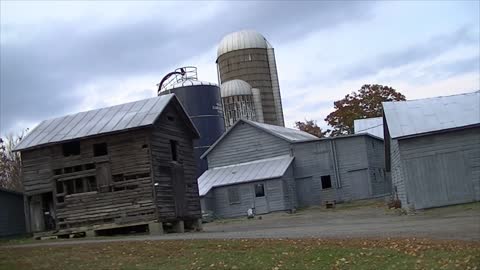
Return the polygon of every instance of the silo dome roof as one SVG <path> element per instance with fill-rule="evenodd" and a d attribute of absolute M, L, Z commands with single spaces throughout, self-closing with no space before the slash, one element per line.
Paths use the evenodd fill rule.
<path fill-rule="evenodd" d="M 252 30 L 241 30 L 243 31 L 234 32 L 227 35 L 222 39 L 219 45 L 217 52 L 217 59 L 221 55 L 226 53 L 232 51 L 249 48 L 270 48 L 271 46 L 265 38 L 264 36 L 257 32 Z"/>
<path fill-rule="evenodd" d="M 246 82 L 242 80 L 236 79 L 225 82 L 220 85 L 221 91 L 221 97 L 237 96 L 242 95 L 252 95 L 252 87 Z"/>

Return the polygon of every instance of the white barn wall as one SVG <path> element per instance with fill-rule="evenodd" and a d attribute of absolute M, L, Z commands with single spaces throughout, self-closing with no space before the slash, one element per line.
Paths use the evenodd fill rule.
<path fill-rule="evenodd" d="M 217 167 L 240 163 L 290 154 L 290 144 L 286 141 L 269 134 L 264 131 L 242 122 L 241 122 L 236 125 L 232 131 L 228 134 L 223 139 L 207 156 L 209 168 Z"/>
<path fill-rule="evenodd" d="M 399 149 L 403 170 L 404 178 L 407 183 L 405 187 L 406 191 L 409 195 L 406 201 L 413 207 L 417 209 L 469 202 L 480 200 L 480 128 L 469 129 L 454 131 L 402 140 L 399 140 Z M 422 186 L 430 191 L 420 193 Z"/>

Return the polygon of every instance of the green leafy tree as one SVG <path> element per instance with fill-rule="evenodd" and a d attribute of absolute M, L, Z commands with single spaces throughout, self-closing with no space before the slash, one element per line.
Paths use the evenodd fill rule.
<path fill-rule="evenodd" d="M 326 136 L 327 131 L 324 132 L 317 124 L 315 120 L 305 120 L 305 122 L 303 122 L 299 121 L 295 122 L 295 127 L 300 130 L 321 138 Z"/>
<path fill-rule="evenodd" d="M 352 134 L 354 131 L 354 120 L 382 116 L 382 102 L 391 101 L 402 101 L 406 100 L 405 96 L 391 87 L 375 84 L 365 84 L 357 91 L 347 95 L 342 99 L 334 102 L 334 111 L 327 116 L 325 120 L 333 129 L 330 134 L 330 136 L 335 136 L 347 134 Z"/>

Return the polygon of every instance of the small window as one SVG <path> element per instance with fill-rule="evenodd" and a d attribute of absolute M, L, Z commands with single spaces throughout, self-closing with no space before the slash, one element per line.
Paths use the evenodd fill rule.
<path fill-rule="evenodd" d="M 171 140 L 170 141 L 171 155 L 172 161 L 176 161 L 178 160 L 178 156 L 177 149 L 178 148 L 177 143 L 178 145 L 177 141 Z"/>
<path fill-rule="evenodd" d="M 79 155 L 80 153 L 80 142 L 78 141 L 74 141 L 72 142 L 64 143 L 62 146 L 63 155 L 66 157 L 74 155 Z"/>
<path fill-rule="evenodd" d="M 322 189 L 325 189 L 332 188 L 331 178 L 330 175 L 325 175 L 327 176 L 321 176 Z"/>
<path fill-rule="evenodd" d="M 56 184 L 56 192 L 57 194 L 61 194 L 65 192 L 64 191 L 63 183 L 59 181 L 57 181 Z"/>
<path fill-rule="evenodd" d="M 230 187 L 232 188 L 228 188 L 228 199 L 230 204 L 236 204 L 240 203 L 240 196 L 239 191 L 237 187 Z"/>
<path fill-rule="evenodd" d="M 264 184 L 255 184 L 255 197 L 264 197 L 265 195 L 264 188 Z"/>
<path fill-rule="evenodd" d="M 169 121 L 174 122 L 175 121 L 175 117 L 174 117 L 170 115 L 168 115 L 167 118 Z"/>
<path fill-rule="evenodd" d="M 83 179 L 81 178 L 79 178 L 74 180 L 75 184 L 75 193 L 83 193 L 84 191 Z"/>
<path fill-rule="evenodd" d="M 107 145 L 106 143 L 98 143 L 93 145 L 94 156 L 103 156 L 108 154 Z"/>

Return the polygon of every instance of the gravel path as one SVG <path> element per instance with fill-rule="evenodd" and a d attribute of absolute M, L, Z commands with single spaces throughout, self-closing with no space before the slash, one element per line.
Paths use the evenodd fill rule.
<path fill-rule="evenodd" d="M 275 213 L 263 216 L 261 220 L 235 219 L 204 224 L 204 232 L 157 235 L 148 235 L 94 239 L 55 241 L 57 242 L 40 242 L 32 244 L 26 244 L 8 247 L 28 247 L 107 242 L 130 241 L 164 240 L 201 239 L 268 238 L 358 238 L 371 237 L 375 238 L 390 237 L 411 237 L 466 240 L 480 241 L 480 204 L 473 204 L 473 207 L 453 207 L 422 212 L 412 215 L 398 215 L 387 211 L 383 208 L 370 206 L 351 209 L 326 210 L 310 209 L 295 214 Z"/>

